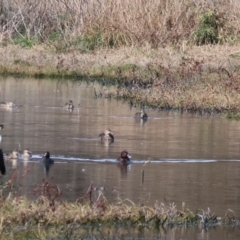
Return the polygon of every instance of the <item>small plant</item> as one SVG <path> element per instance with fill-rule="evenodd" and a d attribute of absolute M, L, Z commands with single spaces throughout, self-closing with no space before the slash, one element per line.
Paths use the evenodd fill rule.
<path fill-rule="evenodd" d="M 211 10 L 207 10 L 201 15 L 200 20 L 200 25 L 198 29 L 195 34 L 195 41 L 198 45 L 211 44 L 215 44 L 219 42 L 220 40 L 219 31 L 220 29 L 223 25 L 223 18 L 217 13 Z"/>
<path fill-rule="evenodd" d="M 49 41 L 53 41 L 62 40 L 63 36 L 63 33 L 60 31 L 53 31 L 49 33 L 48 39 Z"/>
<path fill-rule="evenodd" d="M 240 119 L 240 113 L 235 111 L 229 111 L 231 112 L 227 113 L 226 118 L 227 116 L 227 119 L 235 120 L 239 121 Z"/>
<path fill-rule="evenodd" d="M 45 198 L 48 199 L 49 203 L 49 205 L 52 211 L 55 211 L 56 209 L 55 201 L 57 197 L 59 197 L 61 194 L 61 192 L 58 186 L 44 179 L 41 185 L 40 183 L 34 191 L 35 194 L 39 196 L 38 198 L 38 202 L 41 203 L 43 203 Z"/>
<path fill-rule="evenodd" d="M 37 43 L 37 40 L 35 39 L 30 39 L 26 37 L 21 36 L 17 36 L 19 37 L 15 37 L 13 40 L 13 43 L 17 45 L 19 45 L 24 48 L 29 48 L 33 47 L 33 45 Z"/>
<path fill-rule="evenodd" d="M 113 34 L 103 30 L 93 28 L 89 31 L 85 33 L 84 33 L 80 36 L 79 36 L 73 41 L 73 45 L 77 47 L 80 50 L 85 52 L 90 51 L 94 51 L 92 50 L 98 49 L 102 47 L 106 47 L 111 48 L 120 45 L 125 45 L 126 43 L 118 36 L 113 36 Z"/>
<path fill-rule="evenodd" d="M 85 51 L 91 51 L 103 46 L 104 46 L 104 42 L 103 35 L 101 32 L 91 32 L 93 33 L 85 34 L 81 37 L 76 39 L 75 44 L 80 50 Z"/>

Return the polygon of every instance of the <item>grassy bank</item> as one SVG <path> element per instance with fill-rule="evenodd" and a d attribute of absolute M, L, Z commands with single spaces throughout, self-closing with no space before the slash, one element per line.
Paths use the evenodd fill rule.
<path fill-rule="evenodd" d="M 155 206 L 138 206 L 129 200 L 124 200 L 118 199 L 115 204 L 109 204 L 101 191 L 96 198 L 93 198 L 94 185 L 91 184 L 86 194 L 78 198 L 75 203 L 63 202 L 57 199 L 61 194 L 61 190 L 53 183 L 45 180 L 37 186 L 34 192 L 36 196 L 36 201 L 31 201 L 19 196 L 17 198 L 10 194 L 7 198 L 0 197 L 1 218 L 0 225 L 0 235 L 2 239 L 10 234 L 26 237 L 27 236 L 44 237 L 48 233 L 48 237 L 52 234 L 72 234 L 76 229 L 90 227 L 109 227 L 124 226 L 154 228 L 184 226 L 199 226 L 206 228 L 217 225 L 234 226 L 239 225 L 239 221 L 235 219 L 233 212 L 227 211 L 226 215 L 222 218 L 212 213 L 210 209 L 206 210 L 192 211 L 186 208 L 185 203 L 183 203 L 181 209 L 177 209 L 177 206 L 173 203 L 168 205 L 156 201 Z M 11 179 L 5 186 L 8 190 L 11 186 Z M 55 231 L 50 231 L 47 229 L 55 229 Z"/>
<path fill-rule="evenodd" d="M 106 84 L 115 84 L 119 87 L 117 91 L 100 93 L 101 96 L 125 99 L 131 103 L 161 109 L 198 112 L 207 114 L 224 113 L 230 118 L 239 118 L 240 107 L 239 84 L 239 63 L 240 53 L 239 48 L 240 2 L 236 0 L 228 1 L 219 1 L 213 4 L 208 1 L 203 1 L 196 3 L 188 0 L 182 1 L 160 1 L 154 0 L 148 1 L 106 0 L 102 2 L 90 1 L 28 1 L 22 0 L 17 3 L 13 1 L 1 1 L 0 10 L 0 74 L 7 75 L 59 78 L 68 78 L 77 80 L 84 79 L 92 80 L 96 78 Z"/>
<path fill-rule="evenodd" d="M 153 49 L 149 47 L 142 48 L 128 47 L 124 47 L 116 49 L 103 49 L 88 53 L 81 54 L 77 51 L 63 54 L 58 54 L 43 46 L 38 46 L 28 49 L 13 45 L 0 48 L 0 53 L 2 57 L 0 60 L 0 74 L 11 74 L 19 76 L 69 78 L 78 80 L 82 78 L 92 80 L 96 78 L 106 84 L 118 84 L 119 88 L 116 92 L 101 93 L 106 97 L 122 98 L 129 101 L 133 104 L 137 104 L 160 109 L 187 111 L 196 111 L 202 113 L 224 113 L 234 117 L 240 110 L 240 101 L 239 88 L 240 76 L 239 72 L 240 68 L 239 61 L 240 56 L 239 45 L 232 46 L 224 45 L 191 46 L 171 47 Z"/>

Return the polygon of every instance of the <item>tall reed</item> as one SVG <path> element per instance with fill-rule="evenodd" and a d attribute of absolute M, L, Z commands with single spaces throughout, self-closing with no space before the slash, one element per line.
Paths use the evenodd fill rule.
<path fill-rule="evenodd" d="M 34 39 L 47 42 L 58 39 L 67 42 L 75 41 L 90 45 L 84 46 L 90 49 L 101 46 L 106 46 L 111 47 L 125 45 L 139 45 L 149 44 L 153 47 L 165 46 L 165 44 L 175 44 L 185 40 L 194 39 L 195 34 L 201 27 L 201 20 L 206 12 L 211 11 L 217 22 L 222 22 L 217 27 L 218 38 L 222 41 L 228 41 L 230 36 L 237 36 L 240 24 L 240 2 L 236 0 L 224 1 L 225 0 L 213 1 L 208 1 L 204 0 L 198 1 L 185 0 L 181 1 L 173 0 L 134 0 L 130 1 L 126 0 L 104 0 L 100 1 L 86 0 L 47 0 L 37 1 L 21 0 L 17 1 L 13 0 L 2 0 L 0 3 L 0 41 L 8 39 L 14 40 L 15 38 Z"/>

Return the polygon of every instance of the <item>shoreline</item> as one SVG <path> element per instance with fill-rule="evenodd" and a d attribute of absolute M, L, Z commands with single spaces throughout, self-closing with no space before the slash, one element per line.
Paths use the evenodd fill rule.
<path fill-rule="evenodd" d="M 68 76 L 74 78 L 78 73 L 78 76 L 100 77 L 104 75 L 109 78 L 116 78 L 120 68 L 125 77 L 131 77 L 133 67 L 137 67 L 141 69 L 146 70 L 149 65 L 159 65 L 166 67 L 178 68 L 182 63 L 186 64 L 193 60 L 202 63 L 204 69 L 208 68 L 215 69 L 221 67 L 229 69 L 229 68 L 240 67 L 238 61 L 240 58 L 240 44 L 234 45 L 214 45 L 192 46 L 186 46 L 183 44 L 180 46 L 176 46 L 154 49 L 149 46 L 143 47 L 123 47 L 115 49 L 101 49 L 89 52 L 82 53 L 77 49 L 63 53 L 54 51 L 46 45 L 37 45 L 30 48 L 23 48 L 18 45 L 8 45 L 5 47 L 0 46 L 0 53 L 2 57 L 0 59 L 0 74 L 12 75 L 16 74 L 20 74 L 28 76 L 33 76 L 40 74 L 46 78 L 52 74 L 58 77 L 64 77 Z"/>
<path fill-rule="evenodd" d="M 180 210 L 174 203 L 166 204 L 156 201 L 154 206 L 136 205 L 129 199 L 122 200 L 118 199 L 115 204 L 109 204 L 103 193 L 99 193 L 98 199 L 93 199 L 91 186 L 85 196 L 80 197 L 73 203 L 58 201 L 61 192 L 57 185 L 45 181 L 35 190 L 43 192 L 37 197 L 35 201 L 31 201 L 22 196 L 15 197 L 10 193 L 6 199 L 0 198 L 2 212 L 0 228 L 0 232 L 5 231 L 9 231 L 14 228 L 23 227 L 27 230 L 32 230 L 36 227 L 62 227 L 66 225 L 76 226 L 91 227 L 98 225 L 112 227 L 116 226 L 143 227 L 153 229 L 161 227 L 194 227 L 198 226 L 205 229 L 217 226 L 222 226 L 231 227 L 240 225 L 240 221 L 236 218 L 231 210 L 227 210 L 225 217 L 220 217 L 211 212 L 209 208 L 205 211 L 200 209 L 194 212 L 188 209 L 183 202 Z"/>
<path fill-rule="evenodd" d="M 133 104 L 154 108 L 161 110 L 177 110 L 181 112 L 197 112 L 201 114 L 213 114 L 218 113 L 227 115 L 227 117 L 238 119 L 240 110 L 240 87 L 238 86 L 240 82 L 240 66 L 239 62 L 240 56 L 239 45 L 219 45 L 189 46 L 184 44 L 180 46 L 153 49 L 147 46 L 142 48 L 132 47 L 124 47 L 116 49 L 102 49 L 86 53 L 75 50 L 65 53 L 57 53 L 52 51 L 49 47 L 41 45 L 35 46 L 31 48 L 22 48 L 17 45 L 9 45 L 5 47 L 0 47 L 0 53 L 2 57 L 0 60 L 0 74 L 4 76 L 10 76 L 44 78 L 51 78 L 93 81 L 96 80 L 105 84 L 112 84 L 117 85 L 118 89 L 113 92 L 101 93 L 102 97 L 123 99 Z"/>

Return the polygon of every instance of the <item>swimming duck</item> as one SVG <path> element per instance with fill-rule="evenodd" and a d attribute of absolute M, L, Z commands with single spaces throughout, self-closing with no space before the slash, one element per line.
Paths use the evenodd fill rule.
<path fill-rule="evenodd" d="M 11 160 L 10 161 L 14 160 L 18 160 L 20 157 L 21 156 L 18 150 L 14 150 L 12 153 L 7 155 L 7 160 Z"/>
<path fill-rule="evenodd" d="M 148 116 L 143 108 L 142 110 L 141 108 L 141 111 L 136 113 L 135 116 L 135 118 L 147 119 L 148 117 Z"/>
<path fill-rule="evenodd" d="M 2 175 L 5 175 L 6 171 L 4 160 L 4 158 L 3 153 L 1 148 L 0 151 L 0 170 Z"/>
<path fill-rule="evenodd" d="M 101 141 L 103 142 L 107 141 L 109 142 L 113 142 L 114 140 L 114 133 L 110 130 L 112 129 L 106 129 L 104 132 L 99 135 Z"/>
<path fill-rule="evenodd" d="M 0 130 L 4 129 L 4 125 L 2 124 L 0 124 Z M 2 137 L 0 134 L 0 142 L 1 144 Z"/>
<path fill-rule="evenodd" d="M 41 160 L 42 164 L 43 164 L 46 175 L 48 176 L 49 171 L 51 167 L 54 163 L 54 160 L 50 158 L 50 154 L 47 150 L 43 156 Z"/>
<path fill-rule="evenodd" d="M 18 150 L 15 150 L 11 153 L 6 155 L 6 158 L 9 162 L 10 160 L 12 164 L 12 168 L 15 169 L 17 168 L 18 162 L 21 157 L 21 155 Z"/>
<path fill-rule="evenodd" d="M 50 153 L 48 151 L 44 153 L 43 158 L 43 159 L 47 160 L 52 158 L 50 158 Z"/>
<path fill-rule="evenodd" d="M 131 157 L 128 153 L 129 152 L 125 150 L 123 151 L 122 151 L 120 156 L 117 160 L 124 163 L 129 162 Z"/>
<path fill-rule="evenodd" d="M 74 108 L 73 101 L 71 100 L 70 99 L 68 103 L 65 103 L 64 108 L 65 109 L 69 110 L 73 110 Z"/>
<path fill-rule="evenodd" d="M 0 102 L 0 107 L 5 108 L 14 108 L 18 106 L 12 102 Z"/>
<path fill-rule="evenodd" d="M 22 154 L 22 158 L 25 160 L 29 160 L 32 156 L 32 152 L 28 149 L 25 149 Z"/>

